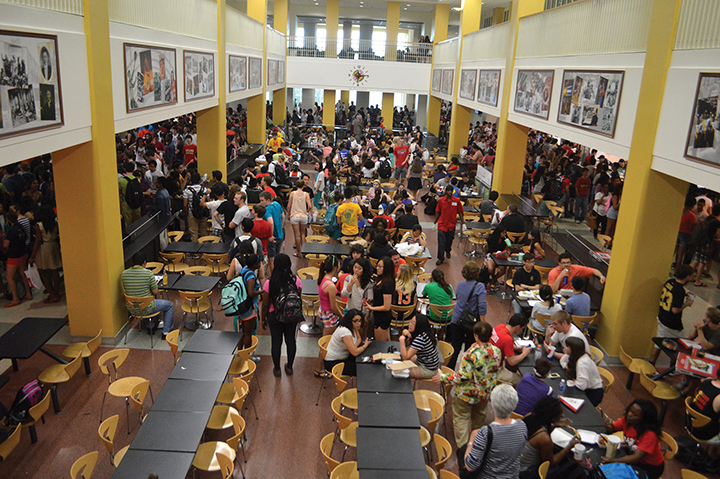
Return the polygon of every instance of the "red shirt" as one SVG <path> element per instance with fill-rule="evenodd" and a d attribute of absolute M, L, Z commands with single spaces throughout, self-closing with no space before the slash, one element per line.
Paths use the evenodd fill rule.
<path fill-rule="evenodd" d="M 587 197 L 589 193 L 592 183 L 590 179 L 582 177 L 577 180 L 575 184 L 576 192 L 576 197 Z"/>
<path fill-rule="evenodd" d="M 254 221 L 254 225 L 250 233 L 251 235 L 260 239 L 263 247 L 264 254 L 267 255 L 267 246 L 268 240 L 272 235 L 272 228 L 267 220 L 256 218 Z"/>
<path fill-rule="evenodd" d="M 664 457 L 656 433 L 652 431 L 647 431 L 638 438 L 638 434 L 636 430 L 633 426 L 627 426 L 626 419 L 624 416 L 613 423 L 614 430 L 622 430 L 631 453 L 639 450 L 647 453 L 641 461 L 641 463 L 658 466 L 664 463 Z"/>
<path fill-rule="evenodd" d="M 193 144 L 185 144 L 182 149 L 182 153 L 184 158 L 184 166 L 186 166 L 196 159 L 197 151 L 197 146 Z"/>
<path fill-rule="evenodd" d="M 456 226 L 457 216 L 458 215 L 463 213 L 463 207 L 458 198 L 453 197 L 448 201 L 447 196 L 443 196 L 438 201 L 436 208 L 436 212 L 440 214 L 438 221 L 438 229 L 446 232 L 454 230 Z"/>
<path fill-rule="evenodd" d="M 409 148 L 407 145 L 404 145 L 393 148 L 393 152 L 396 157 L 396 167 L 406 167 L 408 163 L 407 159 L 409 152 Z"/>
<path fill-rule="evenodd" d="M 397 277 L 398 272 L 401 265 L 407 264 L 405 260 L 402 258 L 401 258 L 398 265 L 396 266 L 395 267 L 395 276 Z"/>
<path fill-rule="evenodd" d="M 269 173 L 259 173 L 256 175 L 256 179 L 258 179 L 258 182 L 260 178 L 267 176 L 269 176 Z"/>
<path fill-rule="evenodd" d="M 269 192 L 271 194 L 273 198 L 277 196 L 276 192 L 269 186 L 263 190 Z"/>
<path fill-rule="evenodd" d="M 508 329 L 506 324 L 498 324 L 494 329 L 490 341 L 490 343 L 499 348 L 502 354 L 502 360 L 508 357 L 511 357 L 515 355 L 514 345 L 514 341 Z"/>
<path fill-rule="evenodd" d="M 385 215 L 378 215 L 373 218 L 373 220 L 377 218 L 382 218 L 386 220 L 387 224 L 387 228 L 393 228 L 395 227 L 395 223 L 392 217 Z"/>
<path fill-rule="evenodd" d="M 679 232 L 684 233 L 691 234 L 694 227 L 696 223 L 696 218 L 695 214 L 691 211 L 686 211 L 682 216 L 680 225 Z"/>

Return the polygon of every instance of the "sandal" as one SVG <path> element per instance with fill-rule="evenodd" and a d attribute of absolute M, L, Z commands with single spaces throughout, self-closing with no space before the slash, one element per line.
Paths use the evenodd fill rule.
<path fill-rule="evenodd" d="M 12 303 L 8 303 L 3 307 L 8 308 L 20 305 L 22 303 L 20 302 L 10 302 Z"/>
<path fill-rule="evenodd" d="M 331 376 L 331 374 L 326 371 L 321 371 L 315 370 L 314 373 L 316 377 L 323 378 L 330 378 Z"/>

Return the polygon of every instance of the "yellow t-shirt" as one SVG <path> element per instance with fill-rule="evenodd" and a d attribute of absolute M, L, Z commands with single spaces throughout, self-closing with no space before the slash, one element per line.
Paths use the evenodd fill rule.
<path fill-rule="evenodd" d="M 278 137 L 274 137 L 276 138 L 272 138 L 269 140 L 267 145 L 269 149 L 276 150 L 282 145 L 282 139 Z"/>
<path fill-rule="evenodd" d="M 344 203 L 337 208 L 336 215 L 342 222 L 342 234 L 346 236 L 355 236 L 359 234 L 358 221 L 362 213 L 360 206 L 355 203 Z"/>

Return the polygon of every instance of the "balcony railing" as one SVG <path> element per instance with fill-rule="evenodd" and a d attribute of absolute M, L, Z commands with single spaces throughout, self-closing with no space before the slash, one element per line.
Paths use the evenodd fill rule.
<path fill-rule="evenodd" d="M 311 37 L 287 37 L 288 56 L 334 58 L 357 60 L 387 61 L 417 63 L 432 63 L 433 43 L 386 42 L 363 40 L 358 41 L 317 38 Z"/>

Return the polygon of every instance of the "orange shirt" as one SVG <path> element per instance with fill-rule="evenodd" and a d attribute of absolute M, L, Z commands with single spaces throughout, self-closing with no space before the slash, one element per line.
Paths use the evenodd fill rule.
<path fill-rule="evenodd" d="M 593 268 L 572 264 L 569 269 L 569 274 L 560 285 L 558 289 L 570 289 L 572 278 L 578 276 L 588 278 L 592 277 L 594 269 Z M 555 281 L 563 268 L 560 264 L 559 266 L 551 270 L 548 276 L 548 284 L 552 285 Z"/>

